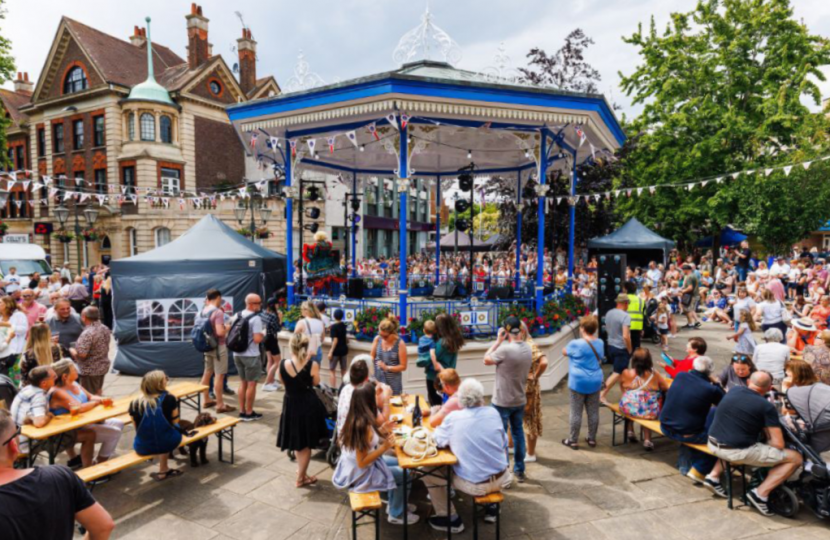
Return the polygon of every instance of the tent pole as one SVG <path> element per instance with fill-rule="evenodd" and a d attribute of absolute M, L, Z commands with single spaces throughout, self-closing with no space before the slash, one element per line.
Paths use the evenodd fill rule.
<path fill-rule="evenodd" d="M 440 283 L 440 255 L 441 247 L 440 243 L 441 239 L 440 235 L 441 219 L 441 209 L 442 205 L 441 196 L 441 174 L 437 175 L 436 188 L 436 224 L 435 229 L 436 233 L 435 248 L 436 248 L 435 261 L 436 266 L 435 273 L 435 287 Z"/>
<path fill-rule="evenodd" d="M 543 307 L 544 287 L 543 276 L 544 278 L 544 245 L 545 215 L 544 210 L 546 198 L 543 196 L 538 196 L 537 221 L 537 258 L 536 281 L 536 309 L 537 315 L 541 316 Z M 541 131 L 541 140 L 540 163 L 538 179 L 539 185 L 545 185 L 548 162 L 548 136 L 547 129 L 543 128 Z"/>
<path fill-rule="evenodd" d="M 523 212 L 519 210 L 518 205 L 521 205 L 521 194 L 522 174 L 520 168 L 517 172 L 517 188 L 516 193 L 517 215 L 516 246 L 515 284 L 515 290 L 518 292 L 521 286 L 521 254 L 522 232 L 522 224 Z"/>
<path fill-rule="evenodd" d="M 399 121 L 399 148 L 400 152 L 398 173 L 399 179 L 400 210 L 399 221 L 399 256 L 400 260 L 399 271 L 399 319 L 401 326 L 405 327 L 408 321 L 407 312 L 407 296 L 408 292 L 407 267 L 408 241 L 407 210 L 407 199 L 410 187 L 410 182 L 408 176 L 408 142 L 407 125 L 401 126 Z"/>
<path fill-rule="evenodd" d="M 292 157 L 290 151 L 286 149 L 284 166 L 285 172 L 285 181 L 287 189 L 286 192 L 286 220 L 287 224 L 286 233 L 286 270 L 287 300 L 289 306 L 294 305 L 295 301 L 294 292 L 294 276 L 293 253 L 293 206 L 292 185 L 293 169 Z M 289 140 L 287 148 L 291 148 Z"/>
<path fill-rule="evenodd" d="M 575 221 L 575 209 L 576 203 L 575 196 L 577 180 L 577 149 L 573 149 L 573 157 L 572 174 L 569 205 L 569 242 L 568 265 L 568 291 L 573 292 L 574 263 Z"/>
<path fill-rule="evenodd" d="M 356 264 L 356 227 L 357 229 L 356 219 L 353 219 L 351 225 L 352 263 L 352 277 L 357 277 Z M 352 203 L 358 200 L 357 195 L 357 179 L 356 172 L 353 172 L 352 193 Z M 353 214 L 358 215 L 358 210 L 352 209 Z"/>

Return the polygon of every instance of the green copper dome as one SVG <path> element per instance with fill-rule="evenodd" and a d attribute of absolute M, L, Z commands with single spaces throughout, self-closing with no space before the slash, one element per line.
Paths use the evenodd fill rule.
<path fill-rule="evenodd" d="M 162 103 L 175 106 L 175 104 L 170 97 L 169 92 L 154 79 L 152 45 L 150 31 L 150 24 L 151 20 L 148 16 L 146 19 L 147 27 L 147 52 L 148 76 L 145 81 L 133 87 L 127 99 L 129 101 L 149 101 Z"/>

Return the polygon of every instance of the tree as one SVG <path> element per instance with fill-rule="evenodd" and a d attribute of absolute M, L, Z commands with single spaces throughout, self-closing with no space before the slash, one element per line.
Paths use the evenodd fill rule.
<path fill-rule="evenodd" d="M 587 93 L 598 93 L 597 84 L 601 78 L 599 72 L 584 59 L 584 52 L 589 46 L 594 44 L 593 39 L 585 35 L 584 31 L 578 28 L 569 33 L 564 44 L 560 49 L 550 56 L 543 50 L 537 47 L 533 48 L 527 55 L 529 68 L 518 68 L 526 81 L 538 85 L 548 85 L 564 90 Z"/>
<path fill-rule="evenodd" d="M 0 85 L 1 85 L 11 80 L 15 71 L 14 59 L 11 55 L 11 42 L 5 37 L 0 34 Z M 0 114 L 0 146 L 2 149 L 2 162 L 7 168 L 13 165 L 9 160 L 8 156 L 6 131 L 10 125 L 11 121 L 6 114 Z M 0 19 L 5 19 L 5 15 L 6 11 L 4 7 L 5 0 L 0 0 Z"/>
<path fill-rule="evenodd" d="M 623 88 L 644 111 L 625 128 L 628 133 L 638 135 L 639 142 L 621 161 L 620 173 L 615 182 L 618 187 L 647 186 L 720 177 L 734 171 L 757 170 L 809 159 L 827 152 L 830 123 L 824 113 L 812 113 L 802 101 L 811 100 L 820 105 L 820 92 L 815 82 L 825 80 L 819 66 L 830 64 L 830 41 L 808 33 L 806 27 L 793 19 L 789 0 L 702 0 L 691 13 L 674 13 L 664 33 L 658 33 L 653 20 L 647 33 L 641 28 L 623 41 L 637 47 L 643 62 L 628 76 L 621 74 Z M 806 171 L 800 168 L 787 177 L 783 173 L 730 176 L 698 190 L 658 189 L 653 195 L 616 199 L 617 213 L 622 220 L 635 215 L 648 226 L 657 227 L 662 234 L 687 245 L 703 234 L 716 234 L 728 223 L 760 236 L 769 247 L 778 250 L 801 239 L 830 215 L 824 210 L 830 202 L 830 184 L 821 181 L 828 167 L 821 164 Z"/>

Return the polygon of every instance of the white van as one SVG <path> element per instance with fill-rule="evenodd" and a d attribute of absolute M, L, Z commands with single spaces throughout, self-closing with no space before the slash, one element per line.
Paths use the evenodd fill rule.
<path fill-rule="evenodd" d="M 26 279 L 35 272 L 39 272 L 42 277 L 47 277 L 52 273 L 52 269 L 46 259 L 46 252 L 40 245 L 32 244 L 0 243 L 0 271 L 3 276 L 8 275 L 10 267 L 15 267 L 17 273 L 26 284 Z"/>

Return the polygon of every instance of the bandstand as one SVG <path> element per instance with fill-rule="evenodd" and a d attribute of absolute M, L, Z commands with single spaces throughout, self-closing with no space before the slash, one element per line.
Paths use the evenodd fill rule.
<path fill-rule="evenodd" d="M 292 268 L 300 246 L 294 246 L 294 212 L 300 192 L 296 186 L 304 171 L 337 175 L 350 187 L 352 201 L 361 194 L 363 183 L 372 178 L 395 179 L 399 203 L 398 223 L 400 264 L 395 302 L 386 301 L 404 324 L 424 309 L 435 309 L 437 302 L 410 299 L 411 285 L 407 267 L 408 217 L 407 206 L 413 180 L 429 183 L 440 206 L 442 192 L 453 185 L 461 174 L 473 174 L 477 179 L 496 176 L 516 178 L 515 197 L 498 203 L 517 205 L 516 287 L 520 278 L 522 211 L 528 205 L 522 187 L 535 178 L 534 198 L 538 200 L 537 257 L 543 260 L 546 213 L 567 210 L 570 214 L 568 273 L 572 279 L 574 268 L 574 233 L 578 165 L 618 149 L 626 137 L 606 100 L 600 95 L 574 93 L 522 83 L 516 79 L 459 69 L 448 62 L 425 60 L 403 64 L 399 69 L 343 82 L 290 92 L 228 108 L 229 117 L 252 153 L 259 158 L 267 157 L 283 180 L 287 226 L 287 267 Z M 557 168 L 570 178 L 570 197 L 548 202 L 548 175 Z M 518 300 L 540 313 L 545 300 L 542 263 L 537 265 L 533 294 Z M 350 249 L 353 273 L 355 269 L 357 219 L 351 218 Z M 287 288 L 288 304 L 294 304 L 302 295 L 291 278 Z M 489 309 L 487 300 L 473 300 L 476 309 Z M 435 236 L 440 239 L 440 212 L 436 212 Z M 434 250 L 435 262 L 440 263 L 441 249 Z M 360 208 L 359 202 L 352 206 L 354 213 Z M 437 264 L 435 282 L 440 280 Z M 494 315 L 489 326 L 496 325 Z"/>

